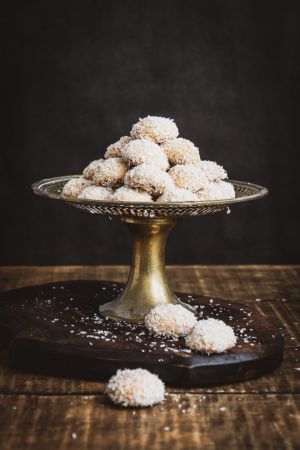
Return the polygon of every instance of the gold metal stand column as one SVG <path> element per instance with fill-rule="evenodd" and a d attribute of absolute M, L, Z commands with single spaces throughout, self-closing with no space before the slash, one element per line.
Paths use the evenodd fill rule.
<path fill-rule="evenodd" d="M 165 247 L 168 234 L 175 225 L 176 221 L 172 219 L 159 218 L 147 219 L 127 217 L 120 219 L 126 224 L 132 235 L 134 244 L 133 257 L 129 278 L 126 286 L 122 294 L 113 301 L 100 306 L 100 313 L 106 316 L 117 319 L 123 319 L 131 321 L 141 321 L 148 312 L 157 305 L 172 303 L 181 303 L 171 290 L 166 279 L 165 266 Z"/>

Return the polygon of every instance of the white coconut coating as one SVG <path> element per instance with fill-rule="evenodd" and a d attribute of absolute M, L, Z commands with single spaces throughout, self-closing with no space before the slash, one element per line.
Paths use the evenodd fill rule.
<path fill-rule="evenodd" d="M 182 138 L 175 139 L 169 140 L 162 144 L 161 147 L 165 152 L 171 166 L 173 165 L 192 164 L 199 164 L 200 160 L 200 156 L 198 148 L 190 141 L 186 139 Z"/>
<path fill-rule="evenodd" d="M 204 188 L 208 184 L 207 178 L 203 172 L 198 165 L 176 165 L 171 168 L 168 173 L 173 180 L 176 187 L 180 188 L 187 189 L 193 192 L 196 192 Z"/>
<path fill-rule="evenodd" d="M 89 186 L 91 186 L 92 182 L 82 177 L 78 177 L 80 178 L 74 178 L 70 180 L 65 184 L 63 188 L 62 193 L 63 196 L 72 198 L 76 198 L 80 195 L 83 190 Z"/>
<path fill-rule="evenodd" d="M 190 332 L 196 323 L 196 318 L 193 313 L 181 305 L 169 304 L 165 305 L 160 305 L 152 309 L 145 317 L 145 325 L 148 330 L 154 334 L 173 337 L 184 336 Z"/>
<path fill-rule="evenodd" d="M 151 373 L 147 370 L 143 369 L 126 369 L 122 370 L 118 370 L 116 374 L 110 378 L 105 391 L 109 398 L 116 404 L 128 407 L 145 407 L 152 406 L 163 401 L 165 394 L 165 388 L 164 384 L 157 375 Z"/>
<path fill-rule="evenodd" d="M 177 137 L 179 133 L 176 125 L 172 119 L 162 117 L 154 116 L 148 116 L 144 118 L 140 118 L 138 122 L 133 125 L 131 132 L 131 137 L 135 139 L 144 138 L 149 139 L 157 143 L 161 143 L 166 141 Z"/>
<path fill-rule="evenodd" d="M 101 186 L 96 186 L 92 185 L 84 189 L 78 197 L 79 199 L 100 200 L 110 200 L 112 196 L 112 192 L 113 192 L 110 188 L 106 188 Z"/>
<path fill-rule="evenodd" d="M 185 189 L 173 187 L 172 189 L 167 189 L 156 201 L 160 203 L 165 202 L 167 203 L 172 202 L 184 202 L 195 201 L 199 201 L 199 197 L 194 193 L 191 191 L 187 189 Z"/>
<path fill-rule="evenodd" d="M 144 191 L 151 195 L 158 196 L 162 194 L 167 188 L 171 189 L 173 185 L 173 182 L 170 176 L 165 172 L 161 170 L 154 166 L 146 164 L 142 164 L 135 167 L 126 173 L 124 180 L 124 184 L 129 187 L 133 189 L 139 189 Z"/>
<path fill-rule="evenodd" d="M 227 182 L 220 180 L 222 181 L 212 182 L 208 183 L 205 187 L 205 188 L 197 192 L 198 197 L 201 201 L 216 200 L 223 200 L 228 199 L 235 198 L 235 193 L 233 185 L 231 183 Z"/>
<path fill-rule="evenodd" d="M 107 158 L 109 159 L 102 160 L 95 171 L 93 178 L 93 184 L 98 185 L 105 187 L 117 187 L 123 184 L 125 174 L 128 169 L 127 165 L 122 158 Z"/>
<path fill-rule="evenodd" d="M 89 164 L 83 171 L 83 176 L 87 179 L 92 181 L 95 174 L 100 166 L 104 160 L 103 159 L 99 159 L 91 162 Z"/>
<path fill-rule="evenodd" d="M 104 155 L 104 158 L 110 158 L 121 157 L 123 148 L 131 141 L 131 137 L 127 136 L 123 136 L 116 142 L 108 146 L 106 151 Z"/>
<path fill-rule="evenodd" d="M 159 145 L 154 142 L 147 139 L 135 139 L 130 142 L 126 145 L 122 151 L 122 155 L 123 159 L 127 162 L 129 166 L 134 166 L 145 163 L 155 166 L 162 170 L 167 170 L 169 167 L 168 160 L 164 152 Z"/>
<path fill-rule="evenodd" d="M 199 166 L 200 168 L 206 176 L 209 181 L 219 181 L 228 177 L 227 174 L 226 170 L 220 165 L 213 161 L 212 161 L 205 160 L 200 162 Z"/>
<path fill-rule="evenodd" d="M 214 353 L 221 353 L 235 346 L 237 339 L 234 333 L 233 328 L 227 325 L 222 321 L 217 319 L 209 318 L 210 319 L 198 321 L 190 333 L 185 338 L 186 345 L 191 348 L 207 354 Z"/>
<path fill-rule="evenodd" d="M 121 187 L 115 191 L 111 198 L 113 201 L 140 202 L 151 202 L 153 201 L 151 195 L 145 192 L 137 190 L 138 189 L 132 189 L 125 186 Z"/>

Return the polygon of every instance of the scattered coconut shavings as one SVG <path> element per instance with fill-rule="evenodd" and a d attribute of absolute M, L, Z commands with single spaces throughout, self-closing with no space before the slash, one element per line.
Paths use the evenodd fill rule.
<path fill-rule="evenodd" d="M 142 407 L 152 406 L 155 404 L 160 403 L 164 400 L 165 390 L 163 382 L 155 375 L 144 369 L 126 369 L 124 370 L 118 370 L 116 374 L 109 381 L 105 391 L 108 396 L 114 403 L 127 407 L 135 407 L 133 406 Z"/>
<path fill-rule="evenodd" d="M 153 333 L 157 335 L 162 335 L 172 337 L 183 336 L 189 333 L 193 327 L 196 323 L 196 318 L 194 314 L 184 307 L 180 305 L 166 304 L 168 305 L 160 305 L 154 308 L 146 315 L 145 320 L 145 325 L 148 330 Z"/>

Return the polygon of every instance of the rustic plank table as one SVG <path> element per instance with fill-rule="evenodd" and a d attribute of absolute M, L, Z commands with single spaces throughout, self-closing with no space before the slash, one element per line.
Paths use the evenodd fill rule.
<path fill-rule="evenodd" d="M 175 290 L 196 293 L 241 301 L 268 315 L 281 331 L 285 338 L 285 357 L 281 367 L 269 375 L 239 384 L 220 386 L 211 388 L 169 389 L 165 403 L 150 409 L 119 409 L 109 403 L 104 394 L 104 382 L 88 381 L 35 375 L 23 372 L 16 372 L 10 368 L 5 347 L 0 353 L 0 448 L 4 450 L 13 449 L 115 449 L 182 449 L 186 450 L 197 449 L 300 449 L 300 316 L 300 266 L 177 266 L 168 268 L 169 277 Z M 123 266 L 86 266 L 64 267 L 1 267 L 0 274 L 2 291 L 25 286 L 63 280 L 96 279 L 125 282 L 128 274 L 128 268 Z"/>

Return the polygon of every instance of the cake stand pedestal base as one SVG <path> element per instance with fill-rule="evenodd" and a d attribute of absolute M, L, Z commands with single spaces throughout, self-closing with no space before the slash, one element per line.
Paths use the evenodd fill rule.
<path fill-rule="evenodd" d="M 176 294 L 180 300 L 194 307 L 198 318 L 214 317 L 223 320 L 233 327 L 238 338 L 237 345 L 227 353 L 216 355 L 205 355 L 189 350 L 184 343 L 184 339 L 174 340 L 151 336 L 142 324 L 106 319 L 99 314 L 99 306 L 126 294 L 120 284 L 97 281 L 68 281 L 18 289 L 0 294 L 0 317 L 1 335 L 9 342 L 9 352 L 12 365 L 17 368 L 35 371 L 41 373 L 106 380 L 119 369 L 141 367 L 159 375 L 166 384 L 187 387 L 229 383 L 246 380 L 266 373 L 277 367 L 281 363 L 283 352 L 283 338 L 275 327 L 261 314 L 238 303 L 191 294 Z"/>

